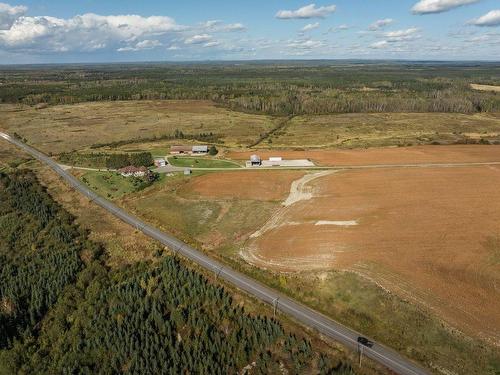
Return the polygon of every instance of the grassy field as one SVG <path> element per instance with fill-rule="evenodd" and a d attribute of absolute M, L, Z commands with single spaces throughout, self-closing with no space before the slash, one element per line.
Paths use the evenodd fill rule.
<path fill-rule="evenodd" d="M 46 152 L 57 153 L 86 149 L 93 145 L 122 141 L 129 144 L 118 144 L 112 147 L 100 147 L 100 151 L 118 150 L 130 152 L 139 151 L 149 151 L 158 156 L 167 155 L 170 145 L 194 142 L 182 139 L 139 142 L 141 138 L 145 139 L 170 135 L 179 130 L 186 134 L 212 133 L 219 136 L 225 147 L 245 147 L 254 143 L 284 120 L 280 117 L 246 114 L 216 107 L 213 103 L 205 101 L 134 101 L 128 102 L 104 102 L 57 106 L 39 109 L 33 107 L 8 104 L 0 105 L 0 128 L 12 133 L 16 132 L 27 139 L 30 143 Z M 500 113 L 482 114 L 418 113 L 356 113 L 352 114 L 297 116 L 293 118 L 277 131 L 260 143 L 257 148 L 355 148 L 425 144 L 487 141 L 493 143 L 500 141 Z"/>
<path fill-rule="evenodd" d="M 444 144 L 459 142 L 469 139 L 479 140 L 482 138 L 491 142 L 500 141 L 500 114 L 472 114 L 420 113 L 400 113 L 370 114 L 357 113 L 349 114 L 314 116 L 298 116 L 289 121 L 283 129 L 273 135 L 271 139 L 259 144 L 263 148 L 269 147 L 280 148 L 288 147 L 295 148 L 352 148 L 357 148 L 402 145 L 413 145 L 439 143 Z"/>
<path fill-rule="evenodd" d="M 500 367 L 498 350 L 451 327 L 434 314 L 430 314 L 427 306 L 414 303 L 413 299 L 403 298 L 396 293 L 391 293 L 357 271 L 351 272 L 340 272 L 335 270 L 290 272 L 284 273 L 272 271 L 272 267 L 259 268 L 253 267 L 242 260 L 240 252 L 251 234 L 266 222 L 280 206 L 280 201 L 288 194 L 282 174 L 300 172 L 272 171 L 246 172 L 251 178 L 254 194 L 248 193 L 248 182 L 242 176 L 234 179 L 231 175 L 245 172 L 194 173 L 190 178 L 182 175 L 171 177 L 137 195 L 128 195 L 119 201 L 122 205 L 159 227 L 182 238 L 188 242 L 280 289 L 330 316 L 371 336 L 434 369 L 436 373 L 445 372 L 461 374 L 496 374 Z M 226 176 L 235 193 L 231 195 L 225 186 Z M 288 246 L 293 246 L 287 241 L 282 251 L 292 251 Z M 265 188 L 274 193 L 267 198 Z"/>
<path fill-rule="evenodd" d="M 211 173 L 195 171 L 191 176 L 177 175 L 164 178 L 153 186 L 141 191 L 140 195 L 134 194 L 123 197 L 119 202 L 129 209 L 143 216 L 149 221 L 169 232 L 199 247 L 212 248 L 237 243 L 242 244 L 254 227 L 259 225 L 277 205 L 278 201 L 260 201 L 249 199 L 238 199 L 219 197 L 204 197 L 197 194 L 193 194 L 192 183 L 202 176 L 211 177 L 225 172 Z"/>
<path fill-rule="evenodd" d="M 131 177 L 130 178 L 124 177 L 114 172 L 80 171 L 73 172 L 80 178 L 80 180 L 97 193 L 106 198 L 113 200 L 141 189 L 141 180 Z"/>
<path fill-rule="evenodd" d="M 256 141 L 261 134 L 273 128 L 275 119 L 271 116 L 246 114 L 216 107 L 213 103 L 206 101 L 129 101 L 127 102 L 98 102 L 70 105 L 62 105 L 39 109 L 33 107 L 17 105 L 0 105 L 0 128 L 12 133 L 16 132 L 24 137 L 33 145 L 46 152 L 58 153 L 87 148 L 93 145 L 128 140 L 135 142 L 139 139 L 174 134 L 177 129 L 187 134 L 213 133 L 219 135 L 222 142 L 228 146 L 245 146 Z M 182 143 L 187 141 L 180 139 L 172 143 Z"/>
<path fill-rule="evenodd" d="M 169 157 L 168 160 L 171 165 L 179 167 L 202 168 L 237 168 L 242 167 L 235 162 L 224 160 L 216 159 L 208 157 L 177 157 Z"/>

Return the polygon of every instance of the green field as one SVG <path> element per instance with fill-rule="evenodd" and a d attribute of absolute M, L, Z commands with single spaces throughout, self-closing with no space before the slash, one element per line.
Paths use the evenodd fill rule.
<path fill-rule="evenodd" d="M 238 168 L 242 166 L 234 162 L 206 157 L 169 157 L 168 160 L 171 165 L 178 167 L 203 168 L 212 168 L 216 169 L 225 168 Z"/>
<path fill-rule="evenodd" d="M 133 177 L 124 177 L 114 172 L 105 172 L 89 171 L 84 173 L 80 176 L 80 180 L 83 182 L 98 194 L 106 198 L 114 200 L 123 196 L 139 190 L 143 187 L 141 180 Z"/>

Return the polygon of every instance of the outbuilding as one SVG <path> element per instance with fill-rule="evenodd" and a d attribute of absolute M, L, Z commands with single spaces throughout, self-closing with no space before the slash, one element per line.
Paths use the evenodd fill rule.
<path fill-rule="evenodd" d="M 192 153 L 195 154 L 204 154 L 208 153 L 208 146 L 206 145 L 196 145 L 192 147 Z"/>
<path fill-rule="evenodd" d="M 158 158 L 154 160 L 154 165 L 157 167 L 165 167 L 166 165 L 166 160 L 163 158 Z"/>
<path fill-rule="evenodd" d="M 261 158 L 257 155 L 252 155 L 250 158 L 250 162 L 251 166 L 259 166 L 263 163 L 262 162 Z"/>
<path fill-rule="evenodd" d="M 170 147 L 170 154 L 190 154 L 192 151 L 192 146 L 187 145 L 174 145 Z"/>

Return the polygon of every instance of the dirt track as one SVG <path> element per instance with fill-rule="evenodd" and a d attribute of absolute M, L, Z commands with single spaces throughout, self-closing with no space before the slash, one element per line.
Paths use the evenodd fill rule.
<path fill-rule="evenodd" d="M 384 169 L 360 171 L 346 171 L 322 177 L 311 182 L 314 187 L 314 198 L 282 208 L 269 229 L 251 239 L 243 255 L 251 263 L 279 270 L 290 271 L 339 268 L 353 270 L 396 292 L 406 298 L 414 299 L 434 309 L 458 326 L 486 336 L 493 340 L 500 340 L 500 294 L 497 288 L 500 283 L 500 267 L 497 256 L 500 249 L 491 248 L 490 239 L 500 234 L 500 166 L 485 166 L 444 169 L 435 168 L 415 169 Z M 355 225 L 336 225 L 348 222 Z"/>

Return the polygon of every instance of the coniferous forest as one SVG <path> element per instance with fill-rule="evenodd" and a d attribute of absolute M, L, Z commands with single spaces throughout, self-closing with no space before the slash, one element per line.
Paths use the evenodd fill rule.
<path fill-rule="evenodd" d="M 251 314 L 235 302 L 228 291 L 186 266 L 176 257 L 160 254 L 152 261 L 112 269 L 106 266 L 105 249 L 88 239 L 88 234 L 77 225 L 73 217 L 51 198 L 31 171 L 0 173 L 0 319 L 0 374 L 22 373 L 27 374 L 112 374 L 119 373 L 142 374 L 226 374 L 239 373 L 266 374 L 286 371 L 290 373 L 345 374 L 354 373 L 349 365 L 318 351 L 308 340 L 286 331 L 279 321 L 262 315 Z"/>

